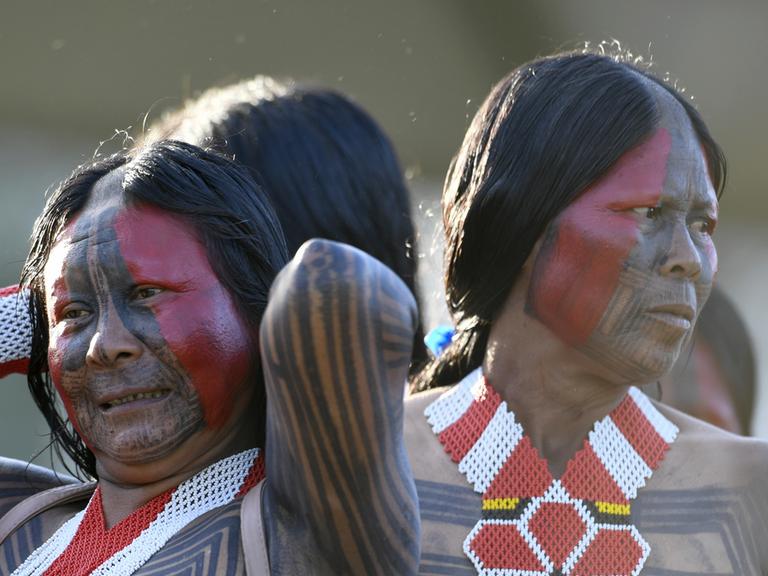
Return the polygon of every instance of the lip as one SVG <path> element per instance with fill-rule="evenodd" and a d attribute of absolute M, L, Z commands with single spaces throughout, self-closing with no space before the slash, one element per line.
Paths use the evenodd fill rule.
<path fill-rule="evenodd" d="M 97 399 L 96 403 L 101 411 L 106 414 L 113 414 L 163 401 L 171 394 L 171 390 L 167 388 L 142 388 L 144 389 L 123 390 L 109 394 Z"/>
<path fill-rule="evenodd" d="M 646 313 L 665 323 L 682 328 L 687 330 L 691 328 L 695 317 L 695 309 L 691 306 L 687 304 L 663 304 L 665 305 L 656 306 L 648 310 Z"/>

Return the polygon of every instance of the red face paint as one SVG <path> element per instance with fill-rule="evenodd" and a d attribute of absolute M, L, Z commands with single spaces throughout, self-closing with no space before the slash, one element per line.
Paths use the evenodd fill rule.
<path fill-rule="evenodd" d="M 55 277 L 47 299 L 49 307 L 48 315 L 50 320 L 62 313 L 61 307 L 69 301 L 72 293 L 68 285 L 66 272 L 67 266 L 66 256 L 69 251 L 69 242 L 75 223 L 70 223 L 62 232 L 59 243 L 51 250 L 46 268 L 46 275 Z M 67 340 L 68 334 L 66 329 L 56 330 L 53 324 L 49 336 L 49 345 L 47 361 L 49 373 L 71 422 L 75 430 L 88 445 L 87 439 L 80 428 L 75 407 L 72 400 L 72 390 L 68 390 L 62 386 L 62 375 L 64 371 L 65 354 L 67 347 L 61 343 Z"/>
<path fill-rule="evenodd" d="M 123 463 L 153 461 L 175 450 L 199 430 L 228 427 L 244 398 L 247 402 L 252 350 L 248 333 L 224 287 L 212 271 L 204 249 L 190 226 L 170 214 L 151 208 L 127 208 L 120 202 L 108 201 L 82 211 L 53 247 L 44 273 L 49 324 L 49 368 L 71 420 L 80 435 L 99 460 L 105 456 Z M 119 187 L 114 197 L 121 199 Z"/>
<path fill-rule="evenodd" d="M 206 424 L 212 428 L 219 428 L 228 420 L 248 378 L 252 351 L 250 338 L 228 293 L 211 268 L 204 248 L 189 225 L 157 208 L 142 207 L 124 210 L 117 215 L 114 223 L 121 254 L 136 285 L 158 286 L 168 291 L 157 296 L 152 308 L 164 340 L 189 375 L 200 399 Z"/>
<path fill-rule="evenodd" d="M 558 216 L 545 239 L 535 261 L 528 297 L 528 306 L 536 316 L 566 342 L 575 346 L 585 344 L 601 319 L 616 290 L 626 261 L 637 241 L 637 219 L 631 209 L 657 206 L 667 173 L 667 161 L 671 147 L 670 133 L 661 127 L 652 137 L 623 156 L 607 174 L 583 193 Z"/>

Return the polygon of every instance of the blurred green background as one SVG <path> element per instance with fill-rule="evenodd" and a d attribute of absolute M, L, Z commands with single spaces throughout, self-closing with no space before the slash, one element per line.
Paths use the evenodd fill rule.
<path fill-rule="evenodd" d="M 637 54 L 654 61 L 657 74 L 670 73 L 691 94 L 729 158 L 730 173 L 717 236 L 721 266 L 720 281 L 745 316 L 754 337 L 759 360 L 768 352 L 768 308 L 763 304 L 768 276 L 768 241 L 762 211 L 767 209 L 768 114 L 764 108 L 768 91 L 768 3 L 758 1 L 650 0 L 644 2 L 539 0 L 470 2 L 452 0 L 329 2 L 260 0 L 246 1 L 71 1 L 63 2 L 6 2 L 0 10 L 0 189 L 0 284 L 15 283 L 25 255 L 32 223 L 43 204 L 45 190 L 94 153 L 100 142 L 115 147 L 122 143 L 121 129 L 139 133 L 145 122 L 208 87 L 259 74 L 289 77 L 339 89 L 352 96 L 378 119 L 394 141 L 414 192 L 414 213 L 419 220 L 423 295 L 430 324 L 445 317 L 439 292 L 438 244 L 434 240 L 438 217 L 437 204 L 442 177 L 470 119 L 493 83 L 520 62 L 559 49 L 614 39 Z M 46 427 L 38 417 L 21 378 L 13 377 L 0 381 L 0 454 L 26 459 L 46 445 Z M 766 394 L 760 394 L 755 414 L 756 434 L 768 436 Z M 761 365 L 761 391 L 767 387 Z"/>

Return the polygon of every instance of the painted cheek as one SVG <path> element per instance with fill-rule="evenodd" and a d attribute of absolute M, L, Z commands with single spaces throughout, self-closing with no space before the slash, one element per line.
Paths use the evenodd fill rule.
<path fill-rule="evenodd" d="M 576 346 L 586 343 L 601 319 L 618 285 L 620 275 L 637 240 L 638 232 L 635 216 L 628 209 L 657 204 L 666 178 L 666 167 L 672 140 L 666 129 L 661 128 L 648 140 L 623 156 L 609 173 L 588 189 L 561 213 L 537 254 L 528 295 L 528 310 L 569 344 Z"/>
<path fill-rule="evenodd" d="M 47 360 L 49 375 L 61 399 L 69 419 L 78 435 L 87 443 L 79 424 L 70 393 L 62 384 L 65 373 L 65 367 L 66 338 L 51 323 L 55 313 L 53 309 L 49 307 L 47 313 L 49 320 L 49 342 Z M 69 289 L 63 264 L 58 265 L 58 277 L 50 289 L 49 301 L 59 301 L 68 297 Z M 64 234 L 69 234 L 75 225 L 75 220 L 65 227 Z M 50 264 L 56 252 L 55 248 L 48 260 Z"/>
<path fill-rule="evenodd" d="M 188 373 L 198 393 L 207 425 L 212 428 L 219 428 L 227 422 L 248 378 L 250 370 L 249 339 L 227 294 L 221 285 L 217 285 L 206 291 L 180 295 L 172 304 L 157 312 L 156 316 L 164 338 L 176 357 Z"/>
<path fill-rule="evenodd" d="M 63 380 L 66 371 L 62 368 L 65 364 L 64 357 L 64 352 L 60 345 L 54 342 L 54 337 L 52 334 L 48 352 L 48 365 L 50 376 L 65 408 L 67 415 L 75 430 L 83 441 L 90 447 L 87 439 L 83 433 L 77 418 L 77 413 L 74 407 L 71 395 L 63 385 Z"/>
<path fill-rule="evenodd" d="M 115 226 L 121 252 L 135 281 L 140 284 L 143 278 L 183 279 L 184 287 L 163 299 L 153 310 L 163 338 L 176 358 L 188 374 L 199 396 L 206 424 L 212 428 L 219 428 L 227 422 L 250 374 L 250 343 L 245 329 L 227 293 L 211 269 L 203 246 L 197 241 L 191 228 L 181 221 L 159 210 L 151 208 L 127 210 L 116 218 Z"/>

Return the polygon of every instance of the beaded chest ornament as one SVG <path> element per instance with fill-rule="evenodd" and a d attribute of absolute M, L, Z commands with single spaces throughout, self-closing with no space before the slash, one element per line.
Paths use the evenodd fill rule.
<path fill-rule="evenodd" d="M 478 369 L 427 407 L 425 413 L 432 428 L 459 470 L 482 496 L 482 517 L 464 541 L 464 551 L 482 576 L 611 575 L 639 575 L 651 548 L 630 520 L 630 502 L 658 466 L 678 432 L 677 427 L 664 417 L 638 389 L 632 387 L 620 404 L 608 415 L 595 424 L 583 446 L 568 463 L 562 478 L 553 478 L 544 459 L 539 455 L 513 414 Z"/>
<path fill-rule="evenodd" d="M 100 489 L 96 489 L 86 508 L 64 524 L 41 546 L 36 550 L 13 572 L 12 576 L 94 575 L 101 576 L 123 576 L 132 574 L 184 527 L 203 514 L 232 502 L 236 498 L 244 495 L 264 477 L 264 463 L 258 449 L 251 449 L 218 461 L 176 487 L 158 495 L 119 523 L 107 530 L 104 525 Z"/>

